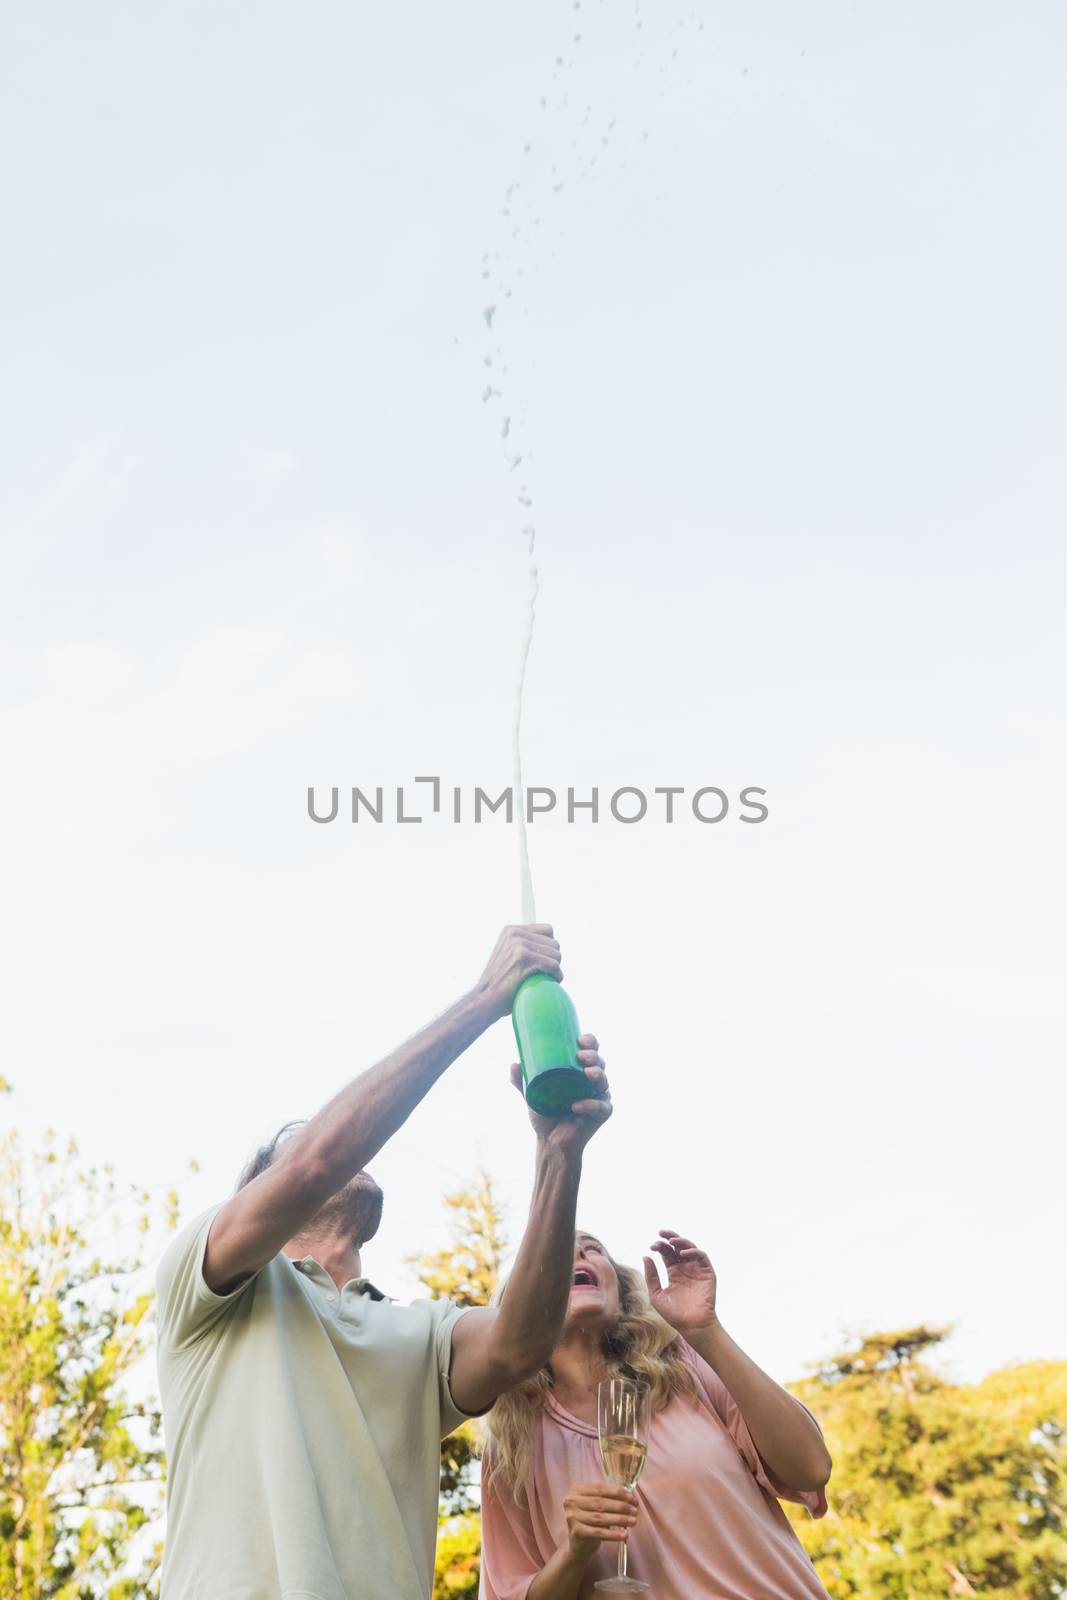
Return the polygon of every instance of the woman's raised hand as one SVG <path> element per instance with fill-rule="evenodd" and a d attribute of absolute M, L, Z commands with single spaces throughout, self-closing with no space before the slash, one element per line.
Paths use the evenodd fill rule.
<path fill-rule="evenodd" d="M 660 1237 L 649 1247 L 659 1255 L 666 1268 L 667 1284 L 661 1284 L 655 1263 L 650 1255 L 643 1258 L 645 1277 L 652 1306 L 679 1334 L 691 1333 L 713 1326 L 716 1321 L 716 1275 L 708 1255 L 687 1238 L 669 1229 L 660 1229 Z"/>
<path fill-rule="evenodd" d="M 601 1481 L 596 1483 L 574 1485 L 564 1499 L 564 1508 L 571 1553 L 579 1559 L 590 1559 L 604 1540 L 623 1541 L 636 1521 L 637 1499 L 632 1492 L 620 1486 Z"/>

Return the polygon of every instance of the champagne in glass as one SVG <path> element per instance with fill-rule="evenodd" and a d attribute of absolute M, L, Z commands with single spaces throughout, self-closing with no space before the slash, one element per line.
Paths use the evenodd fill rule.
<path fill-rule="evenodd" d="M 621 1434 L 600 1438 L 599 1443 L 604 1472 L 609 1481 L 631 1490 L 636 1486 L 645 1462 L 647 1447 L 634 1438 Z"/>
<path fill-rule="evenodd" d="M 603 1468 L 608 1481 L 632 1491 L 642 1472 L 647 1455 L 650 1408 L 650 1390 L 647 1384 L 623 1378 L 611 1378 L 598 1385 L 598 1438 Z M 617 1577 L 597 1582 L 594 1589 L 614 1593 L 636 1593 L 648 1589 L 648 1584 L 627 1575 L 627 1544 L 623 1539 L 619 1544 Z"/>

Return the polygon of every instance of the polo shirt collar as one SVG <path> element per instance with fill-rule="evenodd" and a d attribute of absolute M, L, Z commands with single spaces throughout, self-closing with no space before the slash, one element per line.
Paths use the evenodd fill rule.
<path fill-rule="evenodd" d="M 312 1278 L 319 1277 L 325 1281 L 325 1287 L 336 1293 L 336 1286 L 326 1269 L 312 1256 L 308 1255 L 301 1258 L 288 1258 L 295 1269 Z M 372 1300 L 384 1301 L 389 1298 L 366 1277 L 360 1277 L 347 1281 L 343 1286 L 344 1290 L 352 1289 L 360 1294 L 367 1293 Z"/>

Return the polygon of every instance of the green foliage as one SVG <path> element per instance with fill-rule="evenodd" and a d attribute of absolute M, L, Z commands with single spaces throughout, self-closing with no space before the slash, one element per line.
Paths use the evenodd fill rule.
<path fill-rule="evenodd" d="M 122 1600 L 152 1593 L 162 1550 L 151 1538 L 162 1495 L 163 1462 L 159 1413 L 153 1403 L 128 1399 L 126 1384 L 150 1346 L 150 1296 L 130 1284 L 144 1263 L 123 1235 L 142 1241 L 151 1221 L 149 1195 L 121 1195 L 110 1168 L 82 1170 L 74 1143 L 61 1149 L 50 1134 L 40 1152 L 28 1153 L 13 1132 L 0 1143 L 0 1593 L 8 1600 Z M 176 1219 L 176 1197 L 164 1202 L 169 1223 Z M 100 1249 L 110 1227 L 114 1245 Z"/>
<path fill-rule="evenodd" d="M 480 1169 L 469 1184 L 445 1195 L 442 1200 L 449 1215 L 450 1243 L 446 1248 L 429 1254 L 409 1257 L 408 1262 L 416 1267 L 418 1279 L 433 1296 L 446 1296 L 463 1306 L 486 1306 L 498 1284 L 501 1267 L 508 1248 L 504 1216 L 494 1193 L 492 1177 Z"/>
<path fill-rule="evenodd" d="M 791 1511 L 795 1527 L 833 1600 L 925 1600 L 993 1593 L 1005 1600 L 1056 1600 L 1067 1592 L 1067 1362 L 1036 1362 L 1004 1368 L 975 1385 L 955 1385 L 940 1377 L 921 1357 L 945 1337 L 945 1330 L 922 1327 L 866 1336 L 857 1346 L 819 1365 L 812 1376 L 790 1387 L 820 1417 L 834 1461 L 828 1516 L 817 1523 Z"/>
<path fill-rule="evenodd" d="M 447 1296 L 463 1306 L 486 1306 L 497 1285 L 508 1246 L 503 1212 L 495 1197 L 491 1176 L 479 1170 L 469 1185 L 443 1196 L 450 1219 L 450 1243 L 445 1249 L 409 1259 L 420 1281 L 433 1296 Z M 477 1593 L 480 1546 L 480 1521 L 477 1510 L 476 1424 L 466 1424 L 442 1443 L 439 1533 L 433 1600 L 452 1600 Z"/>
<path fill-rule="evenodd" d="M 478 1511 L 469 1511 L 460 1516 L 442 1518 L 439 1525 L 432 1600 L 477 1600 L 480 1570 L 480 1517 Z"/>

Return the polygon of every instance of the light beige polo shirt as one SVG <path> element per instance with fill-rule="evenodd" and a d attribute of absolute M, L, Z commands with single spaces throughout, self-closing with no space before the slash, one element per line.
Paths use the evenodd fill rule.
<path fill-rule="evenodd" d="M 465 1418 L 451 1400 L 448 1381 L 452 1331 L 463 1311 L 445 1298 L 398 1306 L 361 1278 L 337 1290 L 326 1271 L 310 1257 L 296 1263 L 279 1253 L 256 1276 L 226 1296 L 213 1293 L 204 1281 L 202 1268 L 208 1233 L 218 1205 L 185 1226 L 168 1247 L 158 1269 L 158 1365 L 168 1459 L 167 1524 L 161 1600 L 427 1600 L 431 1592 L 437 1521 L 440 1441 Z"/>

